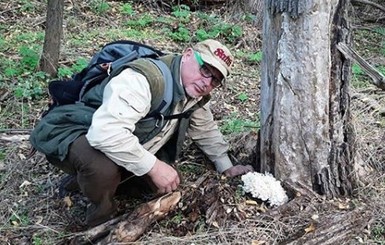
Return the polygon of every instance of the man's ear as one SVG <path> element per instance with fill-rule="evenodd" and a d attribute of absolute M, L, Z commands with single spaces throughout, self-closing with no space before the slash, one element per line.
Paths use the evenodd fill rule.
<path fill-rule="evenodd" d="M 183 55 L 182 60 L 185 61 L 191 58 L 192 57 L 194 57 L 194 50 L 192 48 L 188 48 L 184 51 Z"/>

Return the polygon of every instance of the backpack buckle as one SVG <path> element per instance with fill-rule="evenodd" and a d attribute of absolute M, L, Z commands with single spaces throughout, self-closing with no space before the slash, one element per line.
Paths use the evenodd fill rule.
<path fill-rule="evenodd" d="M 108 77 L 110 75 L 111 71 L 112 62 L 111 62 L 107 64 L 107 71 Z"/>
<path fill-rule="evenodd" d="M 163 114 L 159 114 L 160 118 L 159 120 L 159 118 L 156 120 L 155 127 L 158 128 L 163 126 L 164 122 L 164 115 Z M 160 124 L 159 126 L 159 122 L 160 120 Z"/>

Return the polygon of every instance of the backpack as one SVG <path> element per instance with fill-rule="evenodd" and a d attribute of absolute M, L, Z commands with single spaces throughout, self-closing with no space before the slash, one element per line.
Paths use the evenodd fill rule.
<path fill-rule="evenodd" d="M 166 54 L 161 51 L 141 43 L 125 40 L 108 43 L 103 46 L 101 50 L 94 55 L 87 66 L 80 72 L 74 75 L 68 80 L 54 80 L 49 83 L 48 88 L 51 98 L 51 102 L 48 110 L 42 115 L 45 116 L 52 109 L 57 106 L 82 102 L 83 95 L 96 85 L 102 83 L 105 79 L 109 80 L 126 68 L 126 64 L 139 58 L 147 58 L 153 62 L 159 69 L 162 73 L 165 81 L 163 100 L 157 105 L 149 113 L 145 118 L 161 116 L 171 104 L 173 95 L 173 79 L 170 70 L 165 63 L 157 59 Z M 170 119 L 184 117 L 188 115 L 172 115 L 167 118 L 162 117 L 162 119 Z"/>

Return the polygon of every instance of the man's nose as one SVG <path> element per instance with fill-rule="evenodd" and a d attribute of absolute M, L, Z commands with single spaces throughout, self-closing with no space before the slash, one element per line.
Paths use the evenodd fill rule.
<path fill-rule="evenodd" d="M 203 78 L 205 86 L 207 87 L 211 87 L 212 83 L 212 77 L 207 77 L 209 78 L 205 77 Z"/>

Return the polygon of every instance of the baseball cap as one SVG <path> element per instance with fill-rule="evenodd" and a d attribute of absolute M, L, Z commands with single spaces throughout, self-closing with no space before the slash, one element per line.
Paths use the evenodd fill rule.
<path fill-rule="evenodd" d="M 229 76 L 231 72 L 231 67 L 234 59 L 229 49 L 216 40 L 208 39 L 207 40 L 200 42 L 193 46 L 193 49 L 199 53 L 203 61 L 219 70 L 223 76 L 225 78 Z"/>

